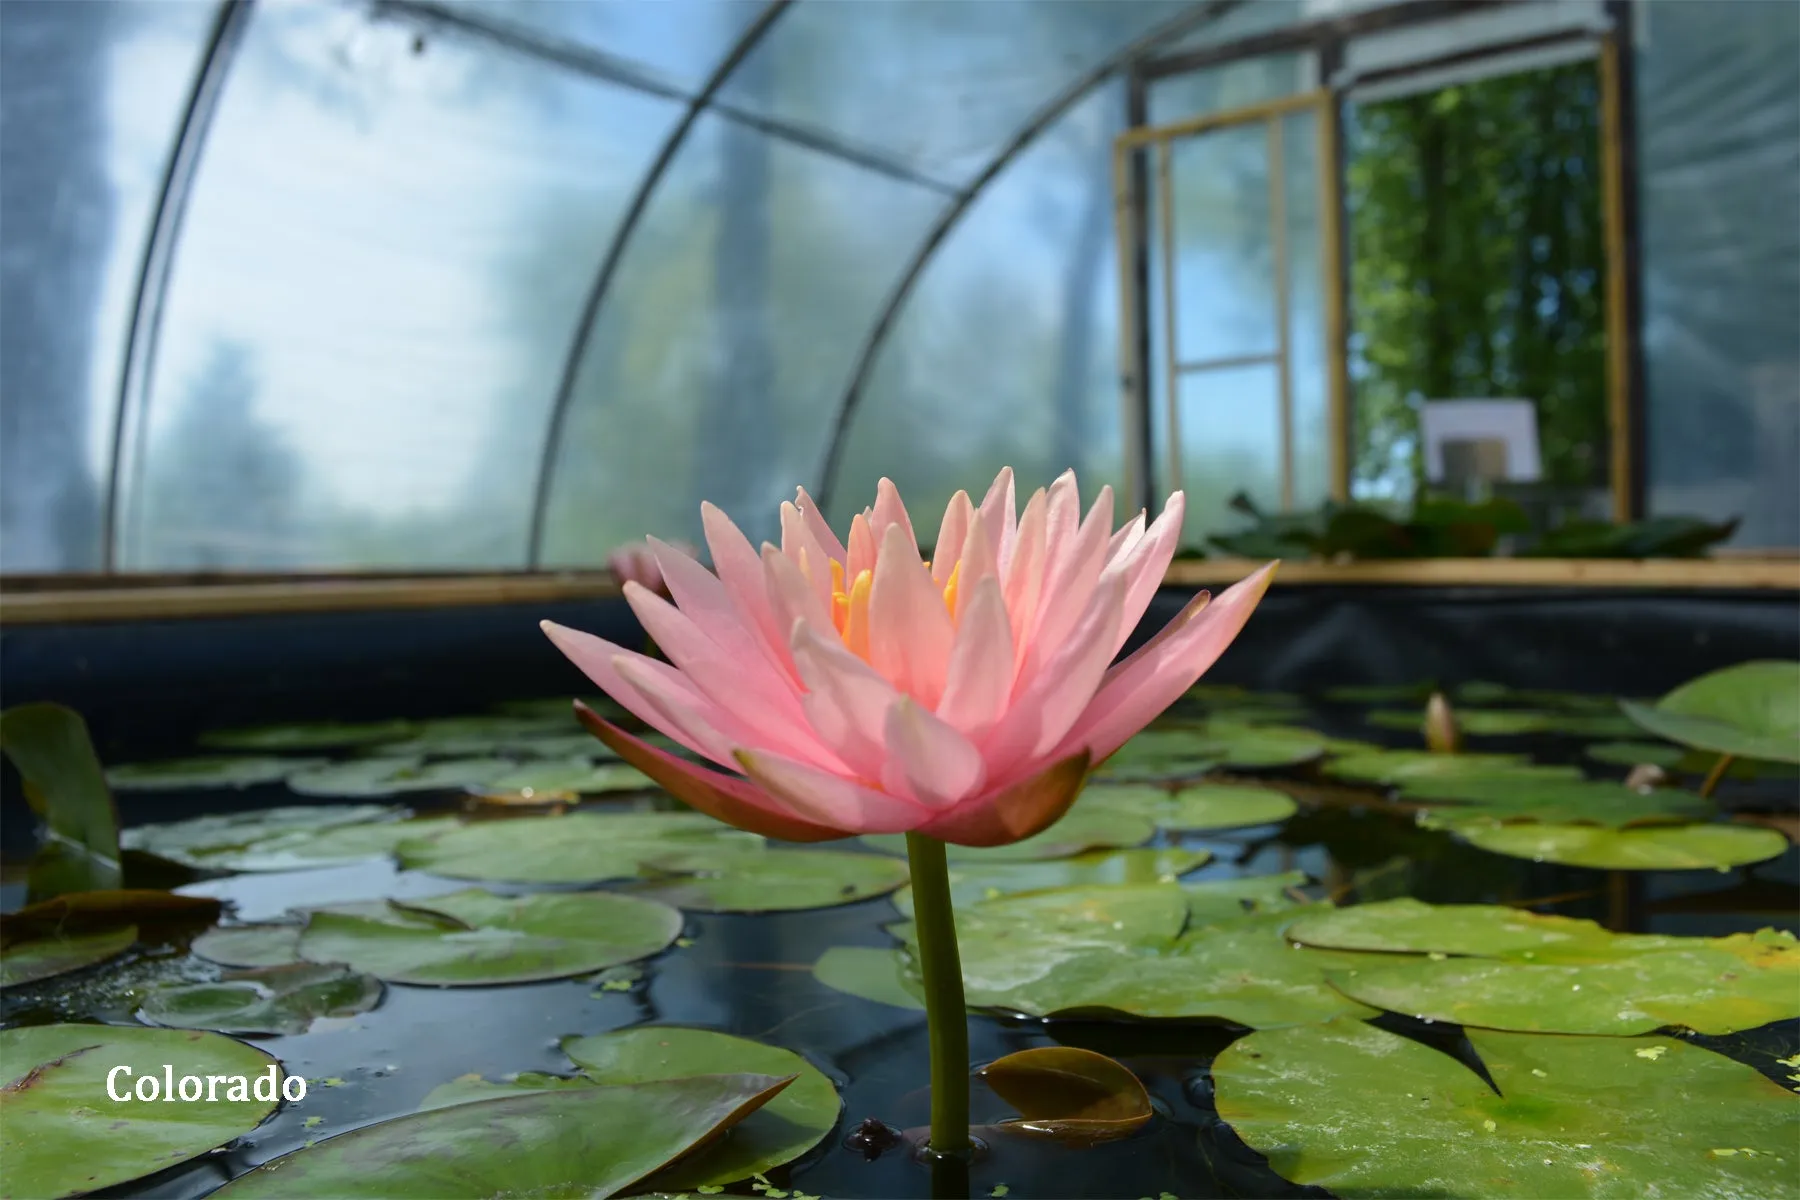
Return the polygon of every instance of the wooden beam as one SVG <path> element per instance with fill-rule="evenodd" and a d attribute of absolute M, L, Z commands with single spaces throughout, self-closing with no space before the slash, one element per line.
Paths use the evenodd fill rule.
<path fill-rule="evenodd" d="M 1343 563 L 1288 561 L 1281 565 L 1274 585 L 1329 586 L 1353 585 L 1511 587 L 1602 589 L 1736 590 L 1745 589 L 1800 591 L 1800 562 L 1792 559 L 1586 559 L 1484 558 L 1370 561 Z M 1235 583 L 1262 564 L 1254 560 L 1219 559 L 1175 561 L 1164 579 L 1167 586 L 1214 586 Z"/>

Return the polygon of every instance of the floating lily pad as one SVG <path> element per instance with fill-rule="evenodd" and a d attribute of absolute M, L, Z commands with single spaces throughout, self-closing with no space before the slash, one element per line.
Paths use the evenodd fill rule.
<path fill-rule="evenodd" d="M 1617 714 L 1617 699 L 1613 696 L 1538 689 L 1516 689 L 1503 684 L 1475 681 L 1459 685 L 1454 694 L 1458 703 L 1476 705 L 1511 704 L 1555 709 L 1563 712 Z"/>
<path fill-rule="evenodd" d="M 199 756 L 169 760 L 121 765 L 107 770 L 107 780 L 114 788 L 124 790 L 191 790 L 205 788 L 242 788 L 279 782 L 298 771 L 316 767 L 329 760 L 314 758 L 261 756 L 256 757 Z"/>
<path fill-rule="evenodd" d="M 768 912 L 823 908 L 886 895 L 907 882 L 908 864 L 886 855 L 823 851 L 750 848 L 725 851 L 699 851 L 661 857 L 645 863 L 653 874 L 650 882 L 636 891 L 682 909 L 705 912 Z"/>
<path fill-rule="evenodd" d="M 896 1007 L 924 1011 L 922 986 L 909 970 L 908 959 L 897 949 L 859 946 L 838 946 L 827 949 L 814 964 L 813 974 L 819 982 L 832 989 L 861 998 Z"/>
<path fill-rule="evenodd" d="M 374 1008 L 382 999 L 383 987 L 374 977 L 334 964 L 296 963 L 227 973 L 219 982 L 159 987 L 149 994 L 137 1016 L 148 1024 L 185 1029 L 204 1029 L 243 1035 L 303 1034 L 319 1017 L 348 1017 Z"/>
<path fill-rule="evenodd" d="M 1218 1112 L 1250 1147 L 1266 1155 L 1273 1170 L 1294 1183 L 1323 1187 L 1345 1198 L 1432 1195 L 1487 1198 L 1680 1196 L 1765 1197 L 1792 1192 L 1795 1148 L 1800 1142 L 1800 1100 L 1748 1066 L 1679 1040 L 1546 1036 L 1470 1030 L 1468 1036 L 1496 1086 L 1441 1051 L 1360 1022 L 1338 1019 L 1327 1024 L 1255 1033 L 1230 1045 L 1213 1065 Z"/>
<path fill-rule="evenodd" d="M 253 841 L 245 847 L 215 851 L 199 857 L 210 868 L 242 872 L 271 872 L 327 868 L 391 855 L 402 842 L 417 843 L 462 826 L 454 817 L 436 817 L 400 821 L 384 820 L 334 826 L 321 830 L 299 830 Z"/>
<path fill-rule="evenodd" d="M 1398 799 L 1427 805 L 1435 817 L 1453 821 L 1476 815 L 1502 821 L 1528 821 L 1602 825 L 1614 828 L 1648 824 L 1678 824 L 1706 820 L 1715 815 L 1712 803 L 1696 794 L 1667 788 L 1639 791 L 1616 782 L 1584 780 L 1522 780 L 1503 776 L 1494 778 L 1417 779 L 1402 786 Z"/>
<path fill-rule="evenodd" d="M 672 1191 L 734 1182 L 792 1161 L 811 1150 L 835 1127 L 843 1104 L 830 1080 L 803 1057 L 787 1049 L 708 1030 L 663 1026 L 641 1026 L 593 1036 L 565 1038 L 562 1048 L 586 1076 L 603 1085 L 633 1084 L 724 1072 L 796 1077 L 791 1085 L 734 1128 L 729 1138 L 706 1148 L 657 1174 L 653 1186 Z"/>
<path fill-rule="evenodd" d="M 296 924 L 258 924 L 214 929 L 195 938 L 190 947 L 192 953 L 207 960 L 227 966 L 245 968 L 269 967 L 294 963 L 300 961 L 299 942 L 304 927 Z"/>
<path fill-rule="evenodd" d="M 1789 844 L 1784 836 L 1772 829 L 1723 824 L 1659 825 L 1617 829 L 1585 825 L 1541 823 L 1503 824 L 1478 817 L 1442 823 L 1459 837 L 1484 850 L 1533 861 L 1610 870 L 1659 870 L 1724 869 L 1774 858 L 1785 852 Z"/>
<path fill-rule="evenodd" d="M 617 754 L 586 731 L 562 734 L 540 734 L 508 740 L 501 745 L 504 752 L 529 758 L 548 759 L 562 759 L 579 758 L 609 762 L 618 762 Z"/>
<path fill-rule="evenodd" d="M 1062 819 L 1043 832 L 1010 844 L 985 848 L 950 845 L 946 847 L 948 861 L 955 863 L 1021 862 L 1069 857 L 1090 850 L 1134 847 L 1150 841 L 1156 832 L 1154 823 L 1146 816 L 1084 807 L 1078 802 Z M 866 845 L 900 855 L 906 854 L 905 835 L 869 835 L 861 839 Z"/>
<path fill-rule="evenodd" d="M 1211 860 L 1211 852 L 1176 847 L 1094 851 L 1068 858 L 1028 862 L 958 863 L 949 869 L 952 903 L 959 908 L 1008 893 L 1082 886 L 1113 884 L 1169 883 Z M 906 916 L 912 916 L 912 893 L 909 885 L 893 894 L 895 906 Z"/>
<path fill-rule="evenodd" d="M 282 1074 L 276 1060 L 257 1049 L 213 1033 L 148 1028 L 62 1024 L 0 1030 L 4 1113 L 0 1126 L 0 1159 L 4 1165 L 7 1196 L 63 1197 L 96 1191 L 154 1173 L 202 1154 L 249 1132 L 277 1107 L 278 1098 L 258 1099 L 253 1090 L 257 1079 L 279 1084 Z M 194 1103 L 111 1100 L 106 1089 L 110 1076 L 115 1090 L 132 1095 L 141 1076 L 164 1082 L 164 1064 L 173 1064 L 177 1088 L 184 1077 L 198 1077 L 203 1094 L 210 1076 L 245 1081 L 234 1099 L 231 1084 L 218 1086 L 216 1101 Z"/>
<path fill-rule="evenodd" d="M 1681 763 L 1686 753 L 1682 748 L 1667 743 L 1634 741 L 1612 741 L 1592 744 L 1584 750 L 1587 757 L 1606 764 L 1630 767 L 1641 765 L 1652 765 L 1672 770 Z"/>
<path fill-rule="evenodd" d="M 23 796 L 30 808 L 43 819 L 45 834 L 28 866 L 27 899 L 35 902 L 68 893 L 119 889 L 122 876 L 118 814 L 84 719 L 71 708 L 40 701 L 0 710 L 0 751 L 17 771 Z"/>
<path fill-rule="evenodd" d="M 34 982 L 99 964 L 122 954 L 136 942 L 138 933 L 135 925 L 120 928 L 65 936 L 46 936 L 15 942 L 0 950 L 0 989 Z"/>
<path fill-rule="evenodd" d="M 633 767 L 619 762 L 595 763 L 585 756 L 556 762 L 531 763 L 516 767 L 484 782 L 483 790 L 494 792 L 567 792 L 587 794 L 645 790 L 655 786 L 651 780 Z"/>
<path fill-rule="evenodd" d="M 1451 1023 L 1520 1032 L 1628 1036 L 1675 1026 L 1717 1036 L 1800 1016 L 1800 952 L 1791 936 L 1769 932 L 1716 939 L 1666 939 L 1671 948 L 1634 948 L 1630 941 L 1596 942 L 1560 955 L 1591 957 L 1594 961 L 1523 962 L 1516 959 L 1417 959 L 1330 974 L 1334 986 L 1352 998 L 1380 1008 Z"/>
<path fill-rule="evenodd" d="M 290 790 L 303 795 L 342 797 L 380 797 L 432 790 L 458 791 L 480 786 L 516 768 L 510 760 L 495 758 L 451 759 L 427 763 L 415 756 L 386 756 L 358 759 L 297 772 L 286 781 Z"/>
<path fill-rule="evenodd" d="M 1315 761 L 1330 749 L 1330 740 L 1309 730 L 1279 725 L 1242 724 L 1236 721 L 1214 720 L 1207 723 L 1203 730 L 1207 740 L 1203 751 L 1214 755 L 1223 766 L 1243 770 L 1287 768 Z"/>
<path fill-rule="evenodd" d="M 313 722 L 262 726 L 214 731 L 200 736 L 199 743 L 204 746 L 234 750 L 282 751 L 326 749 L 370 745 L 397 741 L 410 735 L 415 727 L 404 719 L 361 723 Z"/>
<path fill-rule="evenodd" d="M 1525 779 L 1580 779 L 1579 767 L 1535 764 L 1522 755 L 1487 753 L 1449 754 L 1410 750 L 1386 750 L 1377 752 L 1347 755 L 1326 761 L 1323 772 L 1338 779 L 1378 784 L 1394 785 L 1421 778 L 1479 778 L 1503 776 Z"/>
<path fill-rule="evenodd" d="M 1568 715 L 1525 710 L 1483 710 L 1455 709 L 1455 721 L 1461 732 L 1471 736 L 1513 736 L 1548 732 L 1569 719 Z M 1375 710 L 1364 717 L 1370 725 L 1382 728 L 1410 731 L 1419 731 L 1426 721 L 1423 711 L 1399 710 Z"/>
<path fill-rule="evenodd" d="M 763 1075 L 711 1074 L 625 1086 L 564 1088 L 438 1108 L 363 1127 L 265 1163 L 211 1194 L 233 1200 L 255 1197 L 332 1197 L 342 1200 L 433 1200 L 446 1196 L 613 1196 L 736 1124 L 776 1096 L 788 1081 Z"/>
<path fill-rule="evenodd" d="M 1309 914 L 1290 925 L 1286 931 L 1288 939 L 1318 948 L 1399 953 L 1492 956 L 1533 952 L 1604 951 L 1616 937 L 1593 921 L 1556 915 L 1542 915 L 1503 906 L 1467 904 L 1436 905 L 1405 897 Z"/>
<path fill-rule="evenodd" d="M 1221 921 L 1255 912 L 1281 912 L 1304 906 L 1307 902 L 1295 899 L 1289 892 L 1306 884 L 1307 878 L 1303 872 L 1293 871 L 1275 875 L 1239 877 L 1183 884 L 1187 896 L 1191 923 L 1197 926 Z"/>
<path fill-rule="evenodd" d="M 575 813 L 474 822 L 430 839 L 403 843 L 397 849 L 400 866 L 458 879 L 536 883 L 594 883 L 640 876 L 645 862 L 693 851 L 710 851 L 760 847 L 762 839 L 728 827 L 704 815 L 688 812 Z"/>
<path fill-rule="evenodd" d="M 477 888 L 412 903 L 374 902 L 312 910 L 299 943 L 300 956 L 312 962 L 343 963 L 389 982 L 449 986 L 476 986 L 564 978 L 643 958 L 663 950 L 678 936 L 683 921 L 678 911 L 656 901 L 607 893 L 569 893 L 503 897 Z"/>
<path fill-rule="evenodd" d="M 378 805 L 351 806 L 288 806 L 199 817 L 173 823 L 138 826 L 126 829 L 120 837 L 123 848 L 146 852 L 185 865 L 206 870 L 209 856 L 243 848 L 272 837 L 300 832 L 315 834 L 341 827 L 380 820 L 400 814 L 401 809 Z"/>
<path fill-rule="evenodd" d="M 1707 674 L 1676 689 L 1652 705 L 1624 701 L 1621 706 L 1627 717 L 1656 736 L 1701 750 L 1800 765 L 1800 662 L 1759 660 Z"/>
<path fill-rule="evenodd" d="M 1264 825 L 1281 822 L 1297 812 L 1297 805 L 1287 793 L 1271 788 L 1240 785 L 1209 784 L 1191 785 L 1173 793 L 1163 789 L 1139 785 L 1115 786 L 1100 784 L 1088 787 L 1076 805 L 1100 806 L 1109 811 L 1136 814 L 1152 820 L 1159 828 L 1176 831 L 1207 831 Z"/>
<path fill-rule="evenodd" d="M 1029 1135 L 1047 1137 L 1068 1145 L 1089 1146 L 1128 1137 L 1149 1122 L 1155 1111 L 1141 1081 L 1121 1063 L 1092 1051 L 1068 1046 L 1034 1047 L 1009 1054 L 984 1067 L 979 1074 L 996 1094 L 1021 1112 L 1021 1119 L 1003 1122 L 1000 1128 Z"/>

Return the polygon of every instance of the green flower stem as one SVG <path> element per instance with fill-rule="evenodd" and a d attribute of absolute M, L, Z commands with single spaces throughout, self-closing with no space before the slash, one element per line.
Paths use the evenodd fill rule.
<path fill-rule="evenodd" d="M 966 1008 L 944 843 L 919 834 L 906 834 L 911 877 L 917 949 L 927 1014 L 931 1063 L 931 1116 L 929 1148 L 939 1155 L 965 1155 L 970 1152 L 969 1113 L 969 1048 Z"/>

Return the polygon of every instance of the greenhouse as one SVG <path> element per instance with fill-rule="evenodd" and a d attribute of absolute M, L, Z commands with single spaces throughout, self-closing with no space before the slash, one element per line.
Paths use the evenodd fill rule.
<path fill-rule="evenodd" d="M 3 0 L 0 37 L 0 1197 L 1154 1197 L 1800 1197 L 1800 6 L 1675 0 Z"/>

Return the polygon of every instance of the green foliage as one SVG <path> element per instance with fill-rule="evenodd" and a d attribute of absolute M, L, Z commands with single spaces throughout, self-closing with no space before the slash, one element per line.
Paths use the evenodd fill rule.
<path fill-rule="evenodd" d="M 0 711 L 0 748 L 18 771 L 28 803 L 44 819 L 46 836 L 30 867 L 28 890 L 33 902 L 72 892 L 117 889 L 121 884 L 120 845 L 116 807 L 84 721 L 75 711 L 57 704 L 35 703 Z"/>

